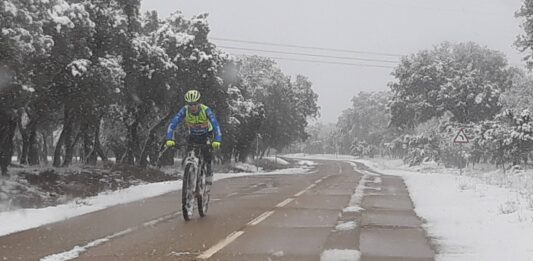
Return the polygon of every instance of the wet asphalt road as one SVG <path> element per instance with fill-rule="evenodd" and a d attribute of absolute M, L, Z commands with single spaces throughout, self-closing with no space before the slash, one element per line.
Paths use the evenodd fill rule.
<path fill-rule="evenodd" d="M 361 251 L 361 260 L 434 260 L 434 252 L 421 227 L 422 222 L 414 213 L 412 203 L 403 180 L 399 177 L 356 172 L 349 163 L 338 161 L 319 161 L 319 165 L 311 173 L 300 175 L 268 175 L 233 178 L 217 181 L 213 186 L 210 206 L 207 217 L 201 218 L 196 214 L 190 222 L 183 221 L 180 211 L 180 192 L 169 193 L 161 196 L 117 206 L 38 228 L 0 237 L 0 260 L 36 260 L 56 254 L 84 260 L 319 260 L 324 251 L 339 249 Z M 355 212 L 342 211 L 349 206 L 356 187 L 362 196 L 358 202 L 363 210 Z"/>

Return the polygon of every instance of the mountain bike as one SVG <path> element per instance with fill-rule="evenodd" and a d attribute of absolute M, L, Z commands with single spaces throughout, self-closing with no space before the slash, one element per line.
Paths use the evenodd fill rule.
<path fill-rule="evenodd" d="M 207 149 L 203 146 L 208 146 L 211 144 L 208 143 L 204 144 L 190 144 L 188 154 L 182 161 L 181 165 L 185 166 L 182 181 L 182 211 L 184 219 L 187 221 L 192 217 L 194 210 L 194 204 L 196 200 L 198 211 L 201 217 L 205 216 L 207 212 L 210 196 L 210 185 L 207 185 L 206 181 L 207 169 L 207 165 L 203 157 L 202 149 Z M 157 168 L 161 168 L 163 155 L 165 155 L 169 149 L 168 147 L 162 146 L 156 163 Z"/>
<path fill-rule="evenodd" d="M 186 221 L 190 220 L 193 214 L 195 200 L 197 204 L 199 215 L 203 218 L 207 213 L 210 195 L 210 185 L 206 185 L 207 165 L 203 157 L 202 150 L 209 144 L 189 144 L 190 148 L 184 161 L 185 163 L 182 186 L 182 210 L 183 216 Z"/>

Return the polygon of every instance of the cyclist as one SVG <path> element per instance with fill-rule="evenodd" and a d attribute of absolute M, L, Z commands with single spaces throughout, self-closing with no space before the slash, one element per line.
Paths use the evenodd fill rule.
<path fill-rule="evenodd" d="M 188 144 L 189 144 L 187 150 L 190 150 L 190 144 L 207 144 L 208 140 L 213 139 L 211 145 L 214 150 L 218 150 L 221 146 L 222 136 L 221 130 L 218 122 L 212 110 L 207 106 L 199 102 L 201 96 L 199 91 L 195 90 L 188 90 L 184 97 L 187 104 L 183 107 L 180 110 L 171 121 L 168 128 L 166 137 L 167 141 L 165 143 L 167 147 L 172 147 L 176 145 L 173 136 L 177 126 L 184 121 L 189 129 Z M 202 152 L 204 159 L 207 164 L 207 170 L 206 181 L 207 185 L 212 185 L 212 179 L 213 175 L 211 163 L 212 161 L 212 152 L 210 148 L 204 145 Z"/>

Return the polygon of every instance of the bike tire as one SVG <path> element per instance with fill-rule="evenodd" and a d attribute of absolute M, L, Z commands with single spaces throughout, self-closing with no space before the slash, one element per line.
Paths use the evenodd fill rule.
<path fill-rule="evenodd" d="M 185 221 L 189 221 L 192 216 L 193 212 L 192 210 L 189 214 L 189 210 L 187 206 L 189 202 L 190 198 L 194 199 L 194 196 L 192 190 L 193 189 L 190 185 L 190 170 L 191 164 L 187 164 L 184 171 L 182 183 L 182 211 L 183 217 Z"/>
<path fill-rule="evenodd" d="M 202 217 L 206 216 L 209 205 L 209 201 L 210 197 L 209 189 L 207 188 L 206 179 L 206 169 L 205 164 L 202 168 L 201 178 L 198 179 L 198 186 L 204 186 L 200 189 L 196 191 L 203 191 L 197 197 L 197 202 L 199 215 Z"/>

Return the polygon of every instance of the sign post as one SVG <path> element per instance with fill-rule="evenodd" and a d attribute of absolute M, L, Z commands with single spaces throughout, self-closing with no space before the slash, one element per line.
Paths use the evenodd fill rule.
<path fill-rule="evenodd" d="M 462 148 L 462 144 L 466 144 L 469 143 L 468 137 L 466 135 L 462 127 L 458 132 L 453 140 L 453 143 L 458 144 L 461 146 L 461 152 L 463 152 Z M 460 175 L 462 175 L 462 162 L 459 162 L 459 165 Z"/>

